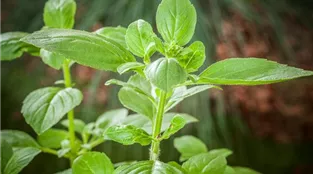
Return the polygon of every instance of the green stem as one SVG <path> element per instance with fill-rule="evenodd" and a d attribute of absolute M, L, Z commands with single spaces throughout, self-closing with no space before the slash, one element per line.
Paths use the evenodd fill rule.
<path fill-rule="evenodd" d="M 157 139 L 158 139 L 161 132 L 162 121 L 166 102 L 166 92 L 162 91 L 161 90 L 160 97 L 158 104 L 157 113 L 153 121 L 153 129 L 152 136 L 154 140 L 152 141 L 150 153 L 150 160 L 158 160 L 160 152 L 160 147 L 159 149 L 160 143 Z"/>
<path fill-rule="evenodd" d="M 52 154 L 58 156 L 58 154 L 56 150 L 48 148 L 42 147 L 41 146 L 40 150 L 45 153 Z M 70 156 L 66 155 L 63 156 L 66 158 L 70 158 Z"/>
<path fill-rule="evenodd" d="M 74 118 L 74 114 L 73 110 L 72 110 L 68 112 L 68 117 L 69 125 L 68 129 L 70 137 L 70 144 L 72 152 L 75 154 L 77 152 L 73 152 L 73 151 L 75 148 L 75 137 L 76 139 L 75 132 Z M 65 60 L 63 64 L 63 74 L 65 83 L 65 87 L 72 87 L 71 73 L 70 70 L 70 60 Z M 73 159 L 70 160 L 73 161 Z"/>
<path fill-rule="evenodd" d="M 98 139 L 89 143 L 90 147 L 90 150 L 95 147 L 104 142 L 106 140 L 102 139 Z M 82 154 L 87 152 L 89 150 L 87 149 L 83 149 L 77 153 L 79 154 L 77 155 L 82 155 Z"/>

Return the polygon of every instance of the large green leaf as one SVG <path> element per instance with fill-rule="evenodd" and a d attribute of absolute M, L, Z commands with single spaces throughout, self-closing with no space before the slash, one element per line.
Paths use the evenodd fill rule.
<path fill-rule="evenodd" d="M 76 4 L 74 0 L 48 0 L 45 5 L 44 10 L 44 14 L 43 16 L 45 25 L 52 28 L 69 28 L 67 29 L 73 28 L 75 20 Z"/>
<path fill-rule="evenodd" d="M 21 57 L 24 52 L 27 52 L 33 55 L 38 55 L 39 51 L 39 49 L 33 46 L 26 43 L 20 41 L 20 39 L 28 35 L 28 33 L 20 32 L 7 32 L 9 33 L 5 33 L 1 34 L 1 41 L 0 39 L 1 45 L 1 61 L 6 61 L 15 59 Z"/>
<path fill-rule="evenodd" d="M 218 155 L 214 153 L 212 153 L 208 152 L 210 153 L 205 153 L 197 155 L 192 157 L 184 163 L 183 163 L 182 167 L 186 170 L 188 174 L 214 174 L 224 174 L 225 168 L 226 170 L 227 162 L 224 155 Z"/>
<path fill-rule="evenodd" d="M 48 29 L 39 31 L 27 36 L 22 39 L 23 41 L 36 46 L 55 53 L 60 54 L 81 64 L 92 67 L 96 69 L 116 71 L 117 67 L 123 63 L 136 61 L 133 55 L 122 46 L 116 42 L 112 40 L 105 37 L 100 36 L 96 34 L 84 31 L 65 29 Z"/>
<path fill-rule="evenodd" d="M 176 59 L 170 58 L 160 58 L 152 63 L 146 68 L 145 73 L 148 79 L 157 87 L 167 92 L 170 92 L 173 88 L 174 86 L 182 83 L 186 81 L 187 77 L 187 73 L 186 72 L 180 65 L 177 61 Z"/>
<path fill-rule="evenodd" d="M 30 147 L 26 147 L 26 148 L 15 148 L 13 154 L 5 167 L 3 174 L 16 174 L 20 173 L 21 170 L 29 164 L 36 155 L 40 153 L 40 150 L 37 148 Z"/>
<path fill-rule="evenodd" d="M 142 70 L 145 66 L 144 64 L 137 62 L 129 62 L 125 63 L 121 65 L 117 68 L 118 73 L 121 74 L 122 74 L 131 70 L 139 70 L 143 71 Z"/>
<path fill-rule="evenodd" d="M 147 174 L 183 174 L 185 173 L 177 168 L 165 163 L 163 163 L 159 161 L 141 161 L 130 165 L 124 165 L 116 169 L 115 173 L 118 174 L 140 174 L 138 173 Z"/>
<path fill-rule="evenodd" d="M 12 156 L 13 154 L 13 150 L 11 145 L 6 141 L 2 138 L 1 139 L 1 174 L 2 172 L 3 174 L 5 167 Z"/>
<path fill-rule="evenodd" d="M 131 88 L 127 87 L 122 87 L 119 92 L 118 95 L 120 101 L 125 107 L 143 115 L 144 115 L 152 119 L 154 114 L 153 114 L 155 109 L 154 105 L 150 99 L 146 96 L 138 92 Z"/>
<path fill-rule="evenodd" d="M 55 173 L 56 174 L 72 174 L 72 169 L 69 169 Z"/>
<path fill-rule="evenodd" d="M 40 56 L 45 64 L 46 64 L 53 68 L 58 70 L 61 69 L 62 66 L 64 61 L 66 58 L 64 56 L 56 54 L 57 53 L 53 53 L 43 49 L 41 49 L 40 52 Z"/>
<path fill-rule="evenodd" d="M 139 57 L 146 57 L 146 56 L 150 57 L 153 52 L 155 52 L 155 48 L 154 37 L 156 37 L 156 36 L 153 31 L 153 29 L 149 23 L 141 19 L 134 22 L 129 25 L 127 30 L 125 40 L 126 38 L 126 43 L 130 51 L 135 55 Z"/>
<path fill-rule="evenodd" d="M 136 127 L 132 125 L 123 125 L 119 126 L 113 126 L 109 127 L 105 133 L 106 137 L 107 136 L 114 141 L 118 142 L 124 145 L 130 145 L 136 143 L 138 143 L 142 145 L 148 145 L 150 144 L 152 139 L 150 135 L 142 129 Z"/>
<path fill-rule="evenodd" d="M 50 129 L 39 135 L 37 139 L 38 139 L 39 144 L 44 147 L 53 148 L 60 148 L 61 146 L 61 142 L 66 139 L 69 138 L 69 133 L 66 131 L 58 129 Z"/>
<path fill-rule="evenodd" d="M 157 28 L 159 32 L 167 43 L 174 43 L 182 46 L 188 43 L 191 39 L 194 33 L 197 20 L 196 10 L 189 0 L 162 0 L 162 1 L 157 10 L 156 19 Z"/>
<path fill-rule="evenodd" d="M 29 135 L 24 132 L 16 130 L 1 130 L 1 139 L 5 140 L 7 142 L 13 147 L 34 147 L 38 148 L 40 147 L 36 141 Z"/>
<path fill-rule="evenodd" d="M 193 156 L 203 153 L 207 152 L 208 151 L 206 145 L 199 139 L 193 136 L 187 135 L 185 136 L 184 136 L 177 138 L 174 139 L 174 147 L 179 151 L 181 155 L 180 157 L 180 161 L 184 161 L 188 159 Z"/>
<path fill-rule="evenodd" d="M 36 90 L 29 94 L 23 102 L 22 111 L 23 114 L 27 123 L 30 124 L 37 134 L 41 134 L 47 130 L 60 121 L 61 118 L 68 112 L 81 103 L 83 97 L 81 92 L 77 89 L 71 88 L 67 88 L 48 87 Z"/>
<path fill-rule="evenodd" d="M 304 76 L 309 76 L 313 75 L 313 71 L 307 71 L 300 69 L 284 65 L 271 61 L 265 59 L 251 58 L 233 58 L 220 61 L 210 66 L 205 70 L 201 73 L 200 78 L 198 82 L 203 83 L 203 82 L 212 84 L 233 85 L 257 85 L 275 83 L 297 78 Z"/>
<path fill-rule="evenodd" d="M 114 173 L 114 169 L 113 165 L 110 160 L 104 153 L 96 152 L 88 152 L 84 154 L 75 159 L 74 163 L 72 168 L 73 174 L 112 174 Z"/>
<path fill-rule="evenodd" d="M 197 41 L 193 43 L 187 48 L 185 48 L 181 54 L 183 54 L 178 59 L 178 60 L 182 66 L 186 69 L 187 72 L 193 72 L 198 70 L 198 68 L 202 66 L 205 60 L 205 47 L 203 43 L 199 41 Z"/>
<path fill-rule="evenodd" d="M 120 26 L 116 27 L 105 27 L 101 28 L 94 32 L 97 34 L 108 38 L 115 41 L 116 42 L 120 44 L 125 48 L 127 47 L 125 40 L 126 30 L 126 28 Z"/>

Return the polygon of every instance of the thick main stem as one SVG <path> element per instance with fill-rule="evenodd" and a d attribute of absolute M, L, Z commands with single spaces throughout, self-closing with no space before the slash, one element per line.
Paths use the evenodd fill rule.
<path fill-rule="evenodd" d="M 75 133 L 74 116 L 74 111 L 72 110 L 68 112 L 68 118 L 69 124 L 68 128 L 70 139 L 70 145 L 72 150 L 75 149 Z M 70 60 L 65 60 L 63 64 L 63 72 L 65 87 L 72 87 L 72 83 L 70 69 Z M 71 164 L 73 160 L 74 159 L 71 159 Z"/>
<path fill-rule="evenodd" d="M 160 152 L 160 142 L 158 141 L 157 140 L 161 132 L 162 121 L 163 117 L 166 100 L 166 92 L 162 91 L 161 90 L 160 97 L 158 104 L 157 113 L 153 121 L 153 129 L 152 136 L 154 140 L 155 141 L 152 141 L 150 153 L 150 160 L 158 160 Z"/>

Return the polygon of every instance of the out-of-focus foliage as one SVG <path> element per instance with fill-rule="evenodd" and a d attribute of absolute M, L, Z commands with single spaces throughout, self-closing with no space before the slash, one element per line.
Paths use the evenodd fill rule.
<path fill-rule="evenodd" d="M 302 143 L 292 143 L 294 139 L 300 141 L 302 136 L 312 141 L 312 137 L 292 133 L 301 131 L 302 127 L 292 127 L 288 130 L 288 125 L 293 123 L 295 119 L 282 119 L 286 115 L 295 115 L 304 122 L 308 122 L 307 116 L 312 116 L 310 105 L 303 107 L 306 101 L 313 101 L 308 96 L 306 91 L 312 91 L 313 87 L 302 83 L 291 83 L 295 90 L 302 91 L 303 95 L 295 95 L 300 99 L 291 101 L 300 109 L 291 107 L 283 102 L 284 90 L 290 88 L 287 84 L 271 87 L 267 86 L 250 89 L 238 87 L 224 89 L 227 94 L 216 93 L 205 95 L 198 95 L 188 99 L 175 109 L 196 116 L 202 121 L 195 127 L 190 125 L 185 131 L 200 137 L 207 144 L 209 149 L 223 147 L 232 149 L 235 155 L 230 158 L 233 165 L 245 165 L 266 173 L 285 174 L 298 170 L 305 173 L 301 166 L 311 165 L 312 142 Z M 214 62 L 216 58 L 221 59 L 238 56 L 251 56 L 270 57 L 286 63 L 299 64 L 304 68 L 312 68 L 312 52 L 306 52 L 312 45 L 312 27 L 313 22 L 312 15 L 313 2 L 309 0 L 280 0 L 192 0 L 197 10 L 198 22 L 195 35 L 193 39 L 202 41 L 206 48 L 206 64 Z M 39 59 L 26 55 L 27 59 L 21 59 L 11 62 L 2 62 L 1 73 L 2 82 L 1 87 L 1 101 L 2 128 L 16 129 L 30 131 L 30 127 L 25 124 L 19 111 L 21 107 L 21 101 L 31 90 L 51 83 L 60 77 L 58 73 L 42 64 Z M 87 30 L 95 30 L 103 26 L 127 26 L 133 21 L 140 18 L 153 24 L 155 23 L 155 12 L 160 0 L 77 0 L 77 10 L 75 28 Z M 75 65 L 74 71 L 77 85 L 84 89 L 85 100 L 77 115 L 88 122 L 108 108 L 118 108 L 120 104 L 117 99 L 117 89 L 107 87 L 103 85 L 110 74 Z M 1 32 L 12 31 L 32 32 L 39 29 L 43 24 L 42 8 L 47 0 L 38 0 L 30 2 L 29 0 L 3 0 L 1 7 Z M 118 162 L 124 160 L 143 159 L 147 157 L 148 147 L 141 147 L 137 145 L 123 147 L 115 143 L 105 143 L 102 149 L 111 157 L 113 162 Z M 49 169 L 44 163 L 55 163 L 56 159 L 39 155 L 34 161 L 36 168 L 29 167 L 25 169 L 24 173 L 33 173 L 40 170 L 44 173 L 52 173 L 61 169 L 66 169 L 63 161 L 57 163 Z M 168 161 L 180 158 L 178 152 L 171 148 L 173 141 L 171 139 L 162 144 L 162 159 Z M 255 134 L 261 137 L 270 134 L 267 139 L 255 138 Z M 275 143 L 272 139 L 288 142 L 283 144 Z M 268 107 L 279 112 L 268 111 Z M 253 96 L 256 100 L 255 104 L 251 101 Z M 127 75 L 119 79 L 125 81 Z M 248 129 L 247 121 L 253 132 Z M 274 104 L 266 100 L 275 100 Z M 286 122 L 287 126 L 281 123 Z M 277 105 L 273 108 L 269 106 Z"/>

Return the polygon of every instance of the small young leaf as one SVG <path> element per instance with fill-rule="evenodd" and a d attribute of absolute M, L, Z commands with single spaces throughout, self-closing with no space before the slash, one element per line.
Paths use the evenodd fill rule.
<path fill-rule="evenodd" d="M 196 10 L 189 0 L 162 0 L 162 1 L 157 10 L 156 19 L 157 28 L 159 32 L 167 43 L 173 42 L 181 46 L 187 44 L 191 39 L 194 33 L 197 20 Z"/>
<path fill-rule="evenodd" d="M 236 174 L 262 174 L 249 168 L 243 167 L 233 167 L 233 168 L 236 172 Z"/>
<path fill-rule="evenodd" d="M 135 55 L 139 57 L 144 57 L 150 54 L 148 53 L 152 51 L 153 53 L 155 51 L 155 47 L 153 48 L 149 48 L 150 43 L 154 43 L 154 39 L 152 38 L 156 37 L 151 26 L 148 22 L 145 21 L 140 19 L 130 24 L 127 29 L 125 39 L 126 39 L 126 43 L 130 51 Z"/>
<path fill-rule="evenodd" d="M 152 120 L 147 117 L 143 115 L 137 114 L 132 114 L 134 115 L 130 115 L 126 117 L 126 118 L 122 120 L 121 125 L 132 125 L 139 128 L 144 128 L 147 123 L 152 122 L 150 121 Z"/>
<path fill-rule="evenodd" d="M 67 58 L 75 61 L 80 64 L 92 67 L 93 68 L 103 70 L 116 71 L 117 67 L 124 63 L 129 62 L 134 62 L 136 61 L 133 55 L 122 46 L 116 42 L 112 40 L 105 37 L 100 36 L 96 34 L 84 31 L 65 29 L 46 29 L 34 33 L 23 38 L 22 41 L 36 46 L 44 49 L 48 51 L 63 55 Z"/>
<path fill-rule="evenodd" d="M 193 72 L 197 71 L 199 67 L 201 67 L 203 63 L 205 60 L 205 47 L 202 42 L 198 41 L 197 41 L 193 43 L 187 48 L 184 48 L 190 50 L 190 52 L 185 55 L 184 55 L 177 60 L 181 63 L 181 64 L 186 70 L 188 72 Z"/>
<path fill-rule="evenodd" d="M 125 119 L 128 114 L 128 110 L 123 108 L 119 109 L 117 109 L 108 111 L 104 113 L 100 116 L 98 118 L 96 122 L 95 121 L 95 126 L 98 128 L 103 129 L 101 130 L 105 131 L 111 126 L 118 124 L 124 119 Z"/>
<path fill-rule="evenodd" d="M 138 92 L 131 88 L 127 87 L 122 87 L 124 88 L 121 88 L 118 94 L 119 99 L 123 106 L 136 112 L 146 116 L 152 119 L 153 117 L 155 108 L 153 104 L 146 95 L 144 95 Z"/>
<path fill-rule="evenodd" d="M 131 76 L 128 81 L 127 83 L 136 87 L 143 91 L 145 94 L 150 96 L 151 95 L 152 87 L 150 82 L 146 79 L 140 75 L 138 74 L 134 74 L 136 75 Z"/>
<path fill-rule="evenodd" d="M 126 28 L 119 26 L 117 27 L 104 27 L 94 32 L 97 34 L 106 37 L 112 40 L 113 40 L 121 45 L 125 48 L 127 48 L 126 41 L 125 43 Z"/>
<path fill-rule="evenodd" d="M 157 37 L 154 37 L 154 41 L 157 52 L 158 51 L 164 55 L 165 53 L 164 45 L 161 39 Z"/>
<path fill-rule="evenodd" d="M 145 66 L 144 64 L 137 62 L 129 62 L 125 63 L 121 65 L 117 68 L 118 73 L 121 74 L 122 74 L 131 70 L 142 70 Z"/>
<path fill-rule="evenodd" d="M 301 77 L 305 76 L 309 76 L 313 75 L 313 71 L 307 71 L 300 69 L 284 65 L 271 61 L 265 59 L 253 58 L 233 58 L 220 61 L 210 66 L 200 74 L 200 78 L 198 82 L 203 83 L 217 84 L 228 85 L 258 85 L 274 83 L 280 82 Z"/>
<path fill-rule="evenodd" d="M 87 124 L 83 121 L 79 119 L 74 119 L 74 123 L 75 129 L 76 132 L 81 133 L 83 132 L 84 128 L 86 125 Z M 69 120 L 67 119 L 62 121 L 61 120 L 61 124 L 66 127 L 68 128 L 69 126 Z"/>
<path fill-rule="evenodd" d="M 105 133 L 108 137 L 114 141 L 118 142 L 124 145 L 130 145 L 136 143 L 138 143 L 144 146 L 150 144 L 152 139 L 150 135 L 148 133 L 141 129 L 131 125 L 122 125 L 120 126 L 111 126 L 110 129 L 109 127 Z"/>
<path fill-rule="evenodd" d="M 11 145 L 6 141 L 2 138 L 1 139 L 1 174 L 2 172 L 3 174 L 5 167 L 12 156 L 13 154 L 13 150 Z"/>
<path fill-rule="evenodd" d="M 186 120 L 182 117 L 178 115 L 174 116 L 168 129 L 166 129 L 164 133 L 163 133 L 161 138 L 164 139 L 168 139 L 169 137 L 177 132 L 185 126 L 186 122 Z"/>
<path fill-rule="evenodd" d="M 161 132 L 165 131 L 168 127 L 170 127 L 172 119 L 176 116 L 182 117 L 186 122 L 186 124 L 193 123 L 199 121 L 196 118 L 191 116 L 187 114 L 179 113 L 165 113 L 163 118 L 162 123 Z M 142 128 L 143 129 L 150 134 L 151 132 L 152 134 L 152 123 L 150 120 L 149 122 L 145 124 Z"/>
<path fill-rule="evenodd" d="M 165 163 L 158 161 L 141 161 L 130 165 L 123 165 L 116 169 L 115 174 L 135 174 L 139 173 L 146 174 L 183 174 L 185 173 L 177 168 Z"/>
<path fill-rule="evenodd" d="M 88 152 L 82 155 L 77 158 L 76 158 L 73 164 L 72 171 L 73 169 L 73 174 L 112 174 L 114 173 L 114 169 L 113 164 L 112 164 L 110 159 L 103 153 L 97 152 Z"/>
<path fill-rule="evenodd" d="M 48 0 L 45 5 L 44 10 L 44 14 L 43 16 L 45 25 L 52 28 L 66 28 L 70 29 L 73 28 L 75 20 L 76 4 L 74 0 Z"/>
<path fill-rule="evenodd" d="M 26 43 L 20 41 L 20 39 L 28 35 L 28 33 L 20 32 L 10 32 L 6 33 L 2 33 L 0 37 L 1 37 L 0 41 L 1 45 L 1 61 L 8 61 L 21 57 L 24 52 L 27 52 L 33 55 L 38 55 L 39 53 L 39 49 L 33 46 Z"/>
<path fill-rule="evenodd" d="M 29 164 L 36 155 L 40 153 L 40 150 L 37 148 L 31 147 L 28 147 L 24 148 L 15 148 L 13 154 L 5 167 L 3 174 L 16 174 L 20 173 L 21 170 Z"/>
<path fill-rule="evenodd" d="M 40 52 L 40 56 L 45 64 L 46 64 L 53 68 L 58 70 L 62 68 L 63 63 L 66 58 L 61 55 L 59 55 L 55 53 L 53 53 L 43 49 L 41 49 Z"/>
<path fill-rule="evenodd" d="M 71 151 L 71 148 L 63 148 L 59 150 L 58 149 L 57 154 L 58 158 L 60 158 L 64 156 Z"/>
<path fill-rule="evenodd" d="M 186 72 L 179 64 L 176 59 L 170 58 L 160 58 L 152 63 L 146 68 L 145 73 L 148 79 L 157 87 L 167 92 L 170 92 L 173 88 L 174 86 L 182 83 L 186 81 L 187 77 L 187 73 Z"/>
<path fill-rule="evenodd" d="M 58 122 L 59 122 L 62 117 L 68 112 L 81 103 L 82 99 L 82 94 L 78 89 L 70 88 L 65 88 L 65 89 L 54 87 L 48 87 L 36 90 L 29 94 L 23 102 L 22 111 L 26 121 L 35 130 L 37 134 L 41 134 L 50 128 Z"/>
<path fill-rule="evenodd" d="M 224 174 L 227 164 L 227 162 L 224 156 L 219 156 L 215 154 L 207 153 L 203 153 L 192 157 L 181 166 L 186 170 L 188 174 L 208 174 L 212 173 L 217 174 Z"/>
<path fill-rule="evenodd" d="M 40 147 L 36 141 L 29 135 L 24 132 L 16 130 L 1 130 L 1 139 L 2 139 L 9 143 L 12 147 L 34 147 L 38 148 Z"/>
<path fill-rule="evenodd" d="M 179 161 L 184 161 L 188 159 L 193 156 L 203 153 L 204 153 L 208 151 L 206 146 L 202 141 L 197 138 L 193 136 L 187 135 L 188 136 L 184 136 L 177 138 L 174 139 L 174 146 L 181 154 Z"/>
<path fill-rule="evenodd" d="M 188 89 L 185 87 L 179 87 L 175 89 L 173 94 L 169 101 L 168 102 L 166 106 L 166 110 L 168 110 L 172 108 L 182 101 L 183 101 L 183 99 L 187 98 L 196 94 L 207 90 L 208 89 L 213 88 L 217 89 L 221 89 L 220 87 L 213 85 L 200 85 L 202 86 L 198 86 L 192 87 Z"/>
<path fill-rule="evenodd" d="M 60 148 L 61 146 L 61 142 L 69 137 L 69 133 L 66 131 L 58 129 L 49 129 L 42 134 L 38 136 L 38 142 L 41 146 L 51 148 Z"/>

